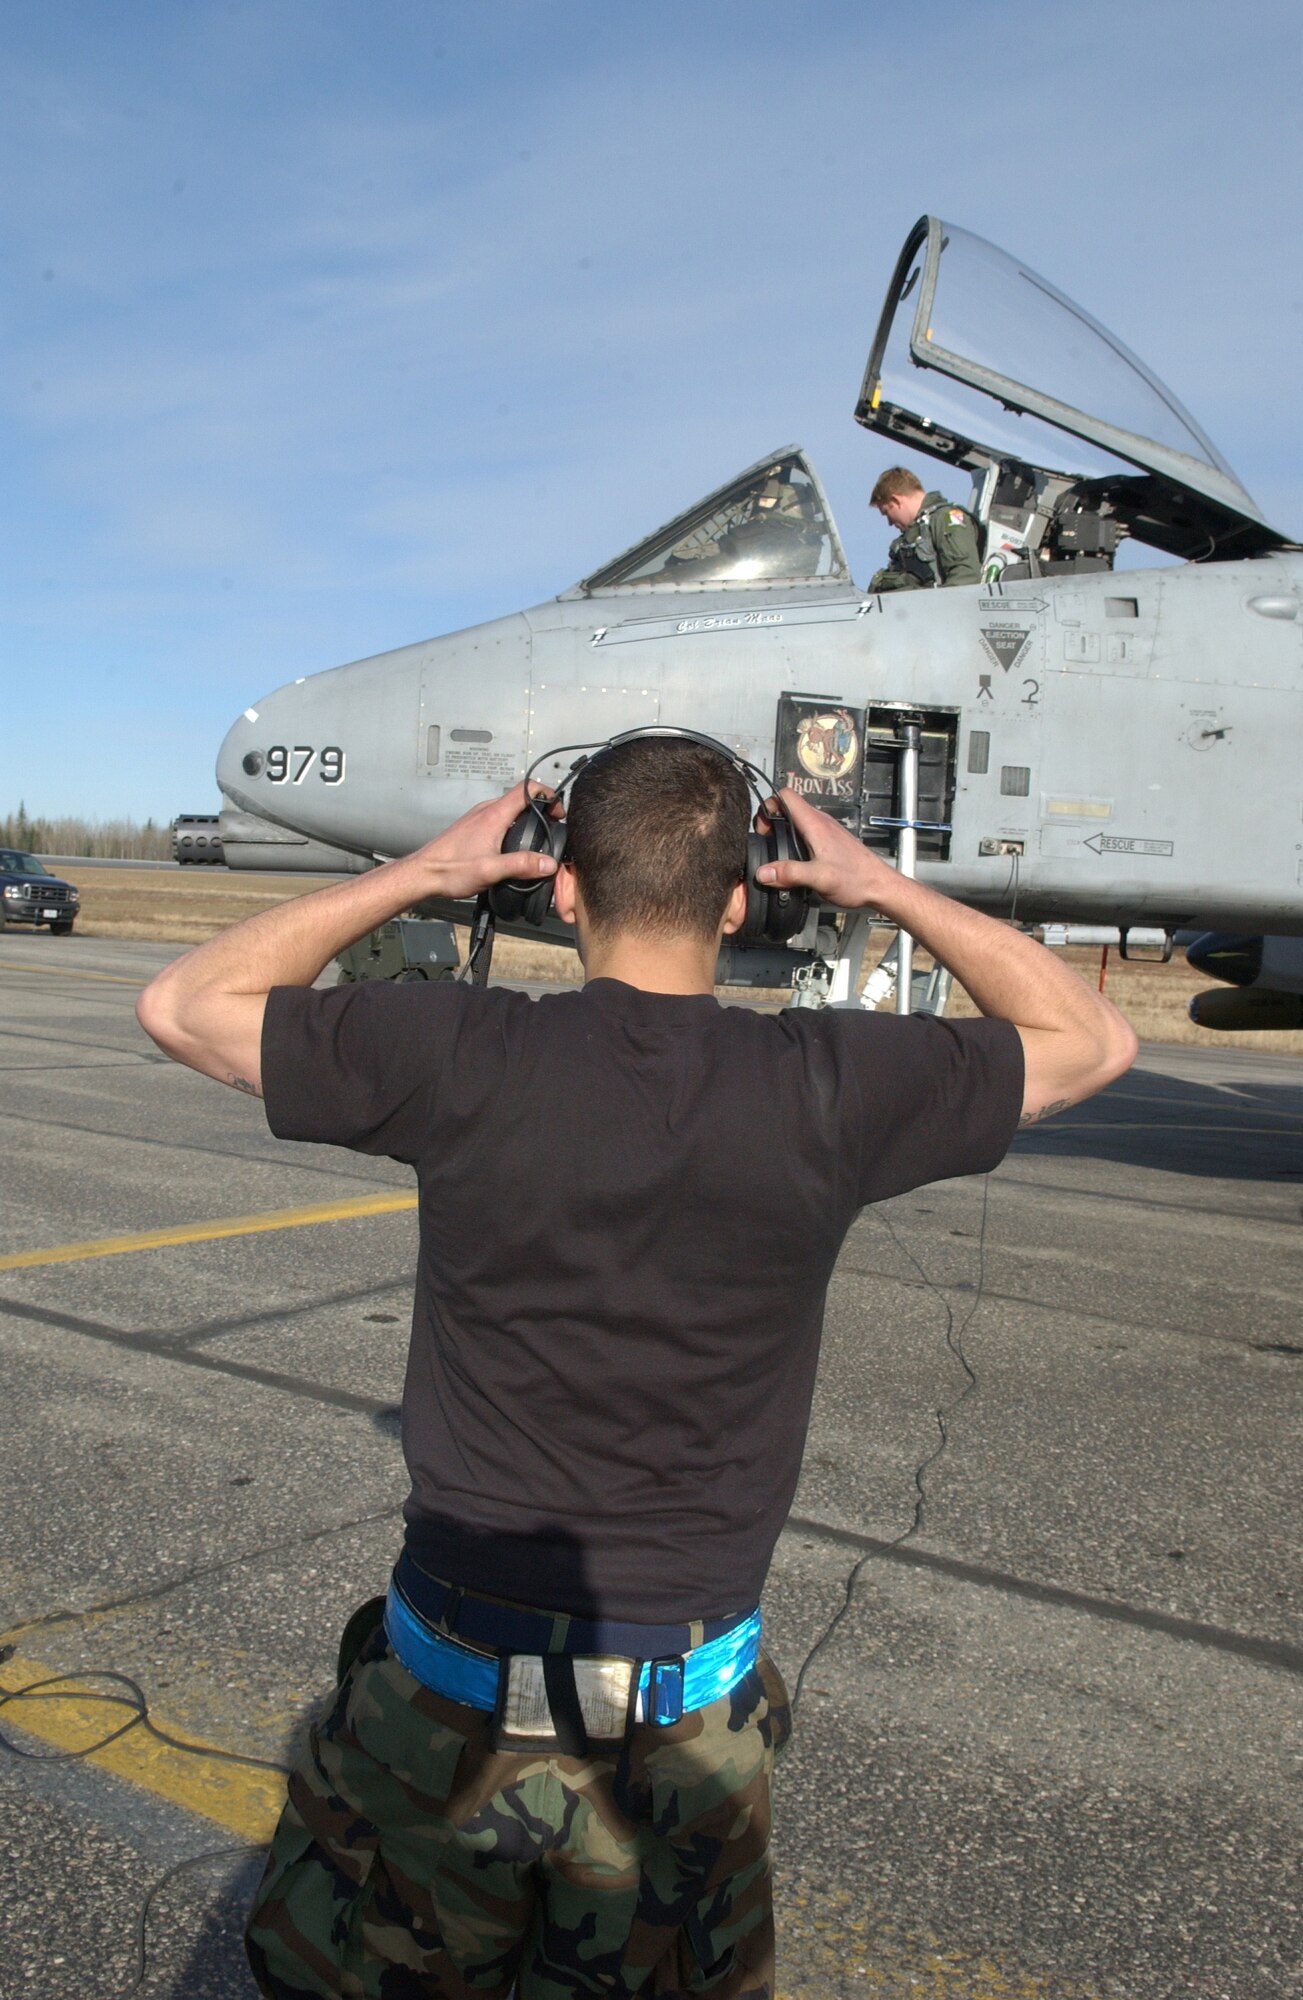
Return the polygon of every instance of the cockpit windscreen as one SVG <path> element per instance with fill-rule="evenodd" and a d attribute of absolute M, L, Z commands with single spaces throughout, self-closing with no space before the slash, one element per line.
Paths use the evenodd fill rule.
<path fill-rule="evenodd" d="M 692 586 L 843 578 L 846 574 L 839 542 L 803 460 L 793 455 L 753 469 L 732 486 L 717 493 L 583 582 L 586 592 L 620 586 L 688 584 Z"/>

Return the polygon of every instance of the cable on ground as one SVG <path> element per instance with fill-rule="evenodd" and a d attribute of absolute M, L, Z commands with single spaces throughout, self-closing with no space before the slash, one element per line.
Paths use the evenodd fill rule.
<path fill-rule="evenodd" d="M 99 1703 L 128 1711 L 126 1718 L 93 1743 L 71 1750 L 33 1749 L 19 1743 L 0 1729 L 0 1750 L 27 1762 L 62 1763 L 90 1757 L 139 1728 L 170 1749 L 287 1776 L 286 1767 L 270 1760 L 184 1741 L 154 1723 L 144 1691 L 133 1678 L 117 1671 L 92 1669 L 85 1672 L 50 1675 L 21 1689 L 0 1689 L 0 1708 L 27 1700 Z M 144 1983 L 148 1956 L 147 1924 L 156 1899 L 175 1878 L 212 1860 L 266 1851 L 251 1842 L 205 1850 L 174 1865 L 153 1883 L 140 1906 L 134 1923 L 135 1971 L 130 1983 L 113 1996 L 113 2000 L 132 2000 Z M 0 1645 L 0 1666 L 16 1654 L 14 1644 Z M 106 1692 L 88 1683 L 107 1681 L 122 1691 Z"/>

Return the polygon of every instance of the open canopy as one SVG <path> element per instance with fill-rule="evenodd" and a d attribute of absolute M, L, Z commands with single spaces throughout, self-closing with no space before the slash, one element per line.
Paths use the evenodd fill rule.
<path fill-rule="evenodd" d="M 1287 542 L 1270 527 L 1225 460 L 1173 394 L 1109 331 L 1026 265 L 979 237 L 933 217 L 923 217 L 906 240 L 884 305 L 855 412 L 860 423 L 974 471 L 1002 461 L 1096 483 L 1139 537 L 1180 555 L 1244 555 Z"/>
<path fill-rule="evenodd" d="M 567 597 L 621 589 L 758 587 L 764 585 L 850 584 L 851 578 L 833 519 L 820 484 L 800 449 L 788 446 L 762 460 L 577 585 Z"/>

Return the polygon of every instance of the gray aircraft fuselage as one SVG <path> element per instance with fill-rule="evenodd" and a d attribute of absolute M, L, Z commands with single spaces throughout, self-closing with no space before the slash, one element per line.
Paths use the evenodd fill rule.
<path fill-rule="evenodd" d="M 988 912 L 1025 918 L 1303 935 L 1303 552 L 1271 527 L 1176 399 L 1109 335 L 1081 359 L 1083 314 L 1038 279 L 1031 342 L 1044 383 L 1015 355 L 1005 376 L 965 356 L 959 309 L 1029 275 L 993 247 L 925 217 L 902 251 L 856 414 L 867 428 L 948 461 L 937 484 L 979 516 L 986 582 L 970 586 L 863 591 L 853 584 L 819 480 L 795 446 L 777 452 L 580 585 L 522 613 L 317 674 L 262 697 L 231 728 L 218 757 L 226 854 L 231 865 L 339 869 L 410 851 L 559 746 L 595 743 L 647 723 L 682 725 L 713 735 L 888 848 L 870 821 L 887 796 L 869 782 L 869 752 L 902 716 L 919 715 L 936 751 L 932 816 L 951 830 L 923 845 L 919 875 Z M 1113 551 L 1129 534 L 1185 561 L 1117 571 Z M 905 368 L 891 374 L 905 299 L 917 300 Z M 536 775 L 562 778 L 575 754 L 559 751 Z M 999 409 L 980 438 L 971 415 L 986 397 Z M 915 411 L 920 368 L 937 401 Z M 956 467 L 973 475 L 972 497 L 955 493 Z M 1058 306 L 1072 338 L 1058 353 Z"/>
<path fill-rule="evenodd" d="M 504 789 L 548 750 L 663 721 L 706 731 L 772 771 L 778 697 L 798 690 L 859 709 L 873 702 L 959 715 L 951 859 L 920 863 L 920 876 L 989 911 L 1022 917 L 1303 933 L 1303 621 L 1303 557 L 1279 554 L 1248 562 L 1043 579 L 991 592 L 981 586 L 868 595 L 840 586 L 717 591 L 680 587 L 559 602 L 322 673 L 265 697 L 235 724 L 221 749 L 217 779 L 232 804 L 329 846 L 382 857 L 411 851 L 485 796 Z M 980 851 L 988 843 L 1022 842 L 1021 855 Z M 537 773 L 559 778 L 574 759 L 566 755 Z M 264 760 L 256 777 L 242 769 L 250 752 Z"/>

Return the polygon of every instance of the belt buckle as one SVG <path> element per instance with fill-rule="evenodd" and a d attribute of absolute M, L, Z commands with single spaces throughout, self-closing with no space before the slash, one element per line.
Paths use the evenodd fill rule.
<path fill-rule="evenodd" d="M 667 1726 L 682 1719 L 684 1706 L 685 1659 L 681 1656 L 649 1662 L 649 1679 L 645 1705 L 647 1721 L 659 1726 Z"/>
<path fill-rule="evenodd" d="M 499 1678 L 498 1699 L 493 1718 L 492 1748 L 499 1752 L 582 1756 L 594 1749 L 618 1747 L 625 1740 L 637 1691 L 636 1662 L 615 1656 L 509 1654 L 503 1657 Z"/>
<path fill-rule="evenodd" d="M 546 1690 L 541 1657 L 522 1654 L 505 1655 L 500 1665 L 498 1695 L 493 1722 L 493 1750 L 507 1752 L 556 1749 L 556 1734 Z"/>

